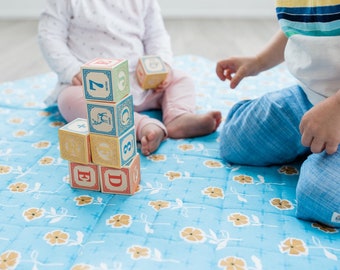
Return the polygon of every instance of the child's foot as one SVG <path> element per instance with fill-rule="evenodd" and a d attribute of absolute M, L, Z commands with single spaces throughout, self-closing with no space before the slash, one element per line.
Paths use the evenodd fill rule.
<path fill-rule="evenodd" d="M 141 143 L 141 151 L 143 155 L 147 156 L 151 154 L 158 149 L 159 146 L 165 137 L 164 130 L 157 125 L 152 123 L 145 126 L 144 126 L 141 132 L 142 137 L 140 141 Z"/>
<path fill-rule="evenodd" d="M 188 113 L 180 116 L 176 118 L 165 127 L 167 127 L 168 135 L 171 138 L 177 139 L 194 137 L 207 135 L 215 131 L 216 131 L 222 120 L 222 116 L 221 112 L 217 111 L 212 111 L 205 114 L 199 115 Z"/>

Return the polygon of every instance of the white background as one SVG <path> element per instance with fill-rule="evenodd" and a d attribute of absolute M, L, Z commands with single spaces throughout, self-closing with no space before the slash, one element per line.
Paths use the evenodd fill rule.
<path fill-rule="evenodd" d="M 191 17 L 220 18 L 240 17 L 253 18 L 257 18 L 274 17 L 274 0 L 159 0 L 162 10 L 164 16 L 176 18 Z M 4 19 L 37 18 L 42 10 L 44 5 L 44 0 L 0 0 L 0 19 Z"/>

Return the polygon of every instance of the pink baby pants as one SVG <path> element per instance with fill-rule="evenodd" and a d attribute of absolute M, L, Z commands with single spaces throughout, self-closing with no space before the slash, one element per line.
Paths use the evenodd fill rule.
<path fill-rule="evenodd" d="M 195 113 L 195 93 L 194 82 L 188 75 L 181 71 L 173 70 L 172 80 L 164 91 L 159 93 L 154 92 L 145 99 L 142 104 L 133 107 L 135 111 L 134 116 L 137 140 L 141 140 L 141 132 L 144 126 L 151 123 L 155 124 L 162 128 L 167 136 L 166 126 L 177 117 L 185 113 Z M 77 118 L 87 118 L 87 111 L 82 86 L 70 86 L 63 89 L 59 95 L 58 102 L 59 111 L 66 121 L 69 122 Z M 159 109 L 162 111 L 163 122 L 140 113 L 152 109 Z"/>

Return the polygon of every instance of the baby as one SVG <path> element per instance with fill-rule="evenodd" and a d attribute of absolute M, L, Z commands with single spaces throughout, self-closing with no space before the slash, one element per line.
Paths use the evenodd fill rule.
<path fill-rule="evenodd" d="M 157 0 L 130 0 L 102 1 L 90 0 L 86 1 L 68 0 L 47 0 L 45 9 L 41 16 L 39 26 L 39 43 L 46 60 L 52 69 L 58 76 L 58 84 L 46 101 L 49 104 L 57 103 L 60 112 L 67 122 L 77 118 L 87 118 L 86 105 L 83 93 L 80 66 L 86 62 L 95 58 L 124 58 L 128 60 L 129 65 L 131 92 L 133 96 L 135 115 L 134 113 L 137 140 L 141 142 L 141 152 L 145 155 L 149 155 L 157 150 L 162 141 L 168 137 L 176 139 L 207 135 L 215 131 L 221 123 L 222 117 L 220 111 L 211 111 L 201 115 L 195 114 L 195 89 L 193 79 L 182 71 L 172 68 L 172 54 L 170 38 L 165 28 Z M 155 88 L 147 91 L 143 90 L 138 84 L 135 71 L 139 58 L 145 55 L 159 55 L 167 65 L 169 72 L 166 80 Z M 162 122 L 141 113 L 152 109 L 158 109 L 162 111 Z"/>

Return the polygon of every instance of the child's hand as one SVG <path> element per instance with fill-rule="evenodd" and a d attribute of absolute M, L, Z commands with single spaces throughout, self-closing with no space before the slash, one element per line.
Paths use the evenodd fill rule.
<path fill-rule="evenodd" d="M 219 78 L 224 82 L 227 78 L 230 82 L 230 88 L 235 89 L 242 79 L 248 76 L 253 76 L 258 74 L 258 62 L 256 57 L 233 57 L 228 59 L 223 60 L 217 63 L 216 69 L 216 73 Z"/>
<path fill-rule="evenodd" d="M 77 86 L 81 86 L 82 84 L 82 77 L 80 72 L 76 74 L 72 79 L 72 85 Z"/>
<path fill-rule="evenodd" d="M 334 154 L 338 149 L 340 142 L 340 89 L 335 95 L 328 98 L 324 101 L 316 105 L 305 114 L 302 119 L 300 125 L 300 130 L 302 137 L 301 141 L 304 146 L 309 147 L 313 153 L 319 153 L 325 150 L 329 154 Z"/>

